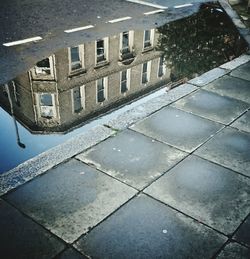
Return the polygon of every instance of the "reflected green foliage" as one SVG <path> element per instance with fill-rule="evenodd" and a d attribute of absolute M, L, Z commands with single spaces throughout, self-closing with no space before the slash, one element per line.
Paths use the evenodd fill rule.
<path fill-rule="evenodd" d="M 242 53 L 246 48 L 246 44 L 239 35 L 236 29 L 226 14 L 222 10 L 218 4 L 202 4 L 199 12 L 187 18 L 170 23 L 158 28 L 158 31 L 162 34 L 159 38 L 157 49 L 163 51 L 165 60 L 169 68 L 171 68 L 173 77 L 175 79 L 186 77 L 191 78 L 198 74 L 203 73 L 217 66 L 234 58 Z"/>

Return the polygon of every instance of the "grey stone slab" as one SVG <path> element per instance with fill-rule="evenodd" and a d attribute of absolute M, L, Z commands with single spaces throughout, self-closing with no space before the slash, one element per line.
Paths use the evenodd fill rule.
<path fill-rule="evenodd" d="M 231 169 L 246 175 L 250 177 L 250 134 L 238 131 L 238 130 L 230 128 L 226 128 L 219 133 L 213 138 L 197 150 L 194 153 L 202 157 Z"/>
<path fill-rule="evenodd" d="M 22 186 L 16 190 L 6 195 L 6 199 L 52 232 L 67 242 L 71 243 L 84 233 L 101 221 L 130 198 L 136 193 L 133 189 L 119 182 L 104 174 L 93 169 L 79 161 L 73 159 L 52 169 L 45 174 Z"/>
<path fill-rule="evenodd" d="M 108 121 L 107 125 L 113 128 L 117 129 L 122 130 L 130 126 L 138 121 L 142 119 L 165 106 L 190 93 L 196 90 L 197 88 L 196 86 L 188 84 L 183 84 L 167 92 L 165 89 L 162 89 L 161 94 L 154 98 L 150 98 L 151 94 L 147 100 L 147 97 L 143 98 L 145 102 L 139 103 L 136 107 L 132 107 L 125 112 L 116 116 L 109 121 Z"/>
<path fill-rule="evenodd" d="M 225 247 L 221 252 L 216 258 L 225 259 L 249 259 L 250 257 L 250 249 L 247 249 L 247 248 L 240 245 L 236 243 L 230 243 L 225 246 Z"/>
<path fill-rule="evenodd" d="M 215 68 L 205 73 L 200 76 L 193 79 L 189 81 L 188 82 L 188 83 L 193 84 L 197 86 L 203 86 L 222 76 L 228 73 L 228 70 L 227 70 L 220 68 Z"/>
<path fill-rule="evenodd" d="M 4 201 L 0 199 L 0 258 L 15 258 L 22 259 L 33 258 L 51 258 L 64 249 L 65 245 L 50 233 L 34 222 L 26 217 L 17 210 L 8 204 Z"/>
<path fill-rule="evenodd" d="M 237 128 L 237 129 L 245 131 L 250 133 L 250 111 L 248 111 L 244 114 L 234 122 L 230 125 L 233 127 Z"/>
<path fill-rule="evenodd" d="M 55 259 L 87 259 L 87 257 L 79 253 L 79 252 L 72 248 L 68 248 L 57 256 L 56 255 Z"/>
<path fill-rule="evenodd" d="M 226 124 L 228 124 L 234 120 L 238 117 L 245 111 L 246 111 L 249 106 L 247 103 L 231 98 L 224 96 L 219 95 L 215 93 L 203 90 L 202 90 L 183 98 L 172 105 L 178 108 L 209 119 L 215 121 Z"/>
<path fill-rule="evenodd" d="M 219 79 L 216 80 L 204 87 L 203 89 L 217 93 L 223 96 L 226 96 L 234 98 L 245 102 L 250 103 L 250 81 L 243 80 L 238 78 L 225 75 Z"/>
<path fill-rule="evenodd" d="M 250 217 L 249 215 L 243 224 L 242 224 L 236 233 L 234 237 L 236 240 L 250 247 Z"/>
<path fill-rule="evenodd" d="M 88 131 L 71 138 L 62 144 L 55 147 L 25 162 L 13 169 L 6 173 L 0 175 L 0 195 L 2 195 L 10 190 L 15 188 L 21 185 L 39 175 L 45 172 L 55 166 L 79 153 L 88 148 L 92 146 L 114 134 L 114 131 L 106 127 L 102 126 L 96 126 Z"/>
<path fill-rule="evenodd" d="M 105 141 L 97 145 L 86 152 L 78 155 L 78 158 L 87 163 L 94 164 L 97 168 L 118 179 L 136 188 L 141 189 L 146 186 L 169 169 L 186 156 L 186 153 L 154 140 L 139 133 L 130 130 L 126 130 L 116 136 Z"/>
<path fill-rule="evenodd" d="M 147 188 L 145 192 L 167 204 L 195 218 L 199 221 L 205 223 L 226 234 L 232 234 L 249 213 L 250 199 L 250 179 L 235 173 L 227 169 L 195 156 L 190 156 L 183 161 Z"/>
<path fill-rule="evenodd" d="M 202 118 L 180 110 L 175 108 L 167 107 L 131 127 L 132 129 L 145 134 L 146 135 L 179 148 L 187 152 L 190 152 L 194 150 L 210 137 L 223 127 L 223 125 Z"/>
<path fill-rule="evenodd" d="M 237 58 L 224 64 L 219 67 L 221 68 L 231 70 L 236 68 L 248 62 L 249 60 L 250 62 L 250 55 L 246 55 L 244 54 Z"/>
<path fill-rule="evenodd" d="M 230 75 L 250 81 L 250 62 L 247 63 L 237 68 L 230 73 Z"/>
<path fill-rule="evenodd" d="M 75 244 L 76 248 L 92 258 L 151 258 L 210 258 L 223 243 L 226 238 L 212 230 L 173 210 L 161 203 L 144 195 L 140 195 L 125 205 L 104 222 L 91 231 L 88 235 L 81 237 L 79 241 Z"/>

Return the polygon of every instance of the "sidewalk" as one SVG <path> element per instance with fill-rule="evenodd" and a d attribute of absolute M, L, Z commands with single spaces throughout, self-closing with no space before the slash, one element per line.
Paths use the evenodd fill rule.
<path fill-rule="evenodd" d="M 83 258 L 87 257 L 104 258 L 250 258 L 250 127 L 250 55 L 244 55 L 234 60 L 210 71 L 168 92 L 161 91 L 152 98 L 112 118 L 108 122 L 73 140 L 41 156 L 35 161 L 23 165 L 1 180 L 0 217 L 0 254 L 2 258 Z"/>

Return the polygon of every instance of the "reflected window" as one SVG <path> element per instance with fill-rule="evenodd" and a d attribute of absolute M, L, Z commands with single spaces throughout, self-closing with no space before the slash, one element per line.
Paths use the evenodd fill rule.
<path fill-rule="evenodd" d="M 126 69 L 128 70 L 122 71 L 120 73 L 120 89 L 121 93 L 124 93 L 128 91 L 130 86 L 130 69 Z"/>
<path fill-rule="evenodd" d="M 45 58 L 47 59 L 44 59 L 38 62 L 37 63 L 35 68 L 36 74 L 43 75 L 51 75 L 51 65 L 52 65 L 49 58 Z"/>
<path fill-rule="evenodd" d="M 42 94 L 38 94 L 39 102 L 40 112 L 40 116 L 46 118 L 51 118 L 55 117 L 55 107 L 54 94 L 46 93 L 40 93 Z"/>
<path fill-rule="evenodd" d="M 125 32 L 123 32 L 122 35 L 122 43 L 121 50 L 122 54 L 128 53 L 129 51 L 129 32 L 127 31 Z"/>
<path fill-rule="evenodd" d="M 153 43 L 153 35 L 154 31 L 153 29 L 151 30 L 145 30 L 144 33 L 144 38 L 143 45 L 144 49 L 147 48 L 152 47 Z"/>
<path fill-rule="evenodd" d="M 107 78 L 102 78 L 100 79 L 99 79 L 95 82 L 97 82 L 97 102 L 101 103 L 101 102 L 105 101 L 106 97 L 107 80 Z"/>
<path fill-rule="evenodd" d="M 161 56 L 159 59 L 159 64 L 158 73 L 158 77 L 162 77 L 165 73 L 166 71 L 164 61 L 164 56 Z"/>
<path fill-rule="evenodd" d="M 76 47 L 71 47 L 70 50 L 70 70 L 73 71 L 77 70 L 82 68 L 83 64 L 82 63 L 83 50 L 83 46 L 74 46 Z"/>
<path fill-rule="evenodd" d="M 13 87 L 14 91 L 14 93 L 15 103 L 18 105 L 16 106 L 20 106 L 20 86 L 18 85 L 13 81 L 12 82 Z"/>
<path fill-rule="evenodd" d="M 150 78 L 150 70 L 151 62 L 149 61 L 142 64 L 142 76 L 141 80 L 142 84 L 147 84 L 145 83 L 149 82 Z"/>
<path fill-rule="evenodd" d="M 96 41 L 96 63 L 99 63 L 107 60 L 107 46 L 108 48 L 107 44 L 108 44 L 107 38 L 103 38 L 105 39 L 100 39 Z"/>
<path fill-rule="evenodd" d="M 74 113 L 79 113 L 83 108 L 84 110 L 85 94 L 85 90 L 84 86 L 80 86 L 78 87 L 74 87 L 76 88 L 72 89 L 73 109 Z"/>

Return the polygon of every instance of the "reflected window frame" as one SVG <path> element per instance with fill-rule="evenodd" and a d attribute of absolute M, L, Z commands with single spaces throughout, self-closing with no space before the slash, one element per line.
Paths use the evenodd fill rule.
<path fill-rule="evenodd" d="M 120 34 L 120 56 L 124 54 L 131 53 L 133 51 L 134 37 L 134 31 L 132 30 L 128 31 L 125 31 L 121 33 Z M 128 46 L 124 46 L 124 35 L 127 35 L 128 36 L 127 45 Z"/>
<path fill-rule="evenodd" d="M 40 92 L 42 93 L 36 93 L 36 98 L 39 118 L 50 119 L 56 118 L 57 117 L 56 106 L 56 93 L 44 92 Z M 49 104 L 41 103 L 43 102 L 42 99 L 45 96 L 49 96 L 51 103 Z M 49 115 L 46 113 L 49 113 L 53 115 Z"/>
<path fill-rule="evenodd" d="M 159 57 L 158 63 L 158 67 L 157 76 L 158 78 L 162 78 L 166 73 L 166 69 L 167 71 L 164 57 L 164 55 L 163 55 Z"/>
<path fill-rule="evenodd" d="M 109 48 L 109 39 L 108 37 L 104 37 L 106 38 L 99 39 L 95 41 L 95 64 L 96 66 L 100 64 L 108 62 Z M 98 45 L 99 43 L 99 47 Z M 103 46 L 100 46 L 101 45 Z"/>
<path fill-rule="evenodd" d="M 69 69 L 69 74 L 71 74 L 79 71 L 83 69 L 84 69 L 85 64 L 84 63 L 84 48 L 85 48 L 84 44 L 81 44 L 76 46 L 70 47 L 69 46 L 68 51 Z M 78 50 L 78 60 L 76 61 L 72 61 L 72 50 L 75 48 L 79 49 Z M 80 67 L 77 67 L 78 66 Z"/>
<path fill-rule="evenodd" d="M 97 79 L 96 82 L 96 103 L 103 104 L 106 100 L 107 102 L 108 92 L 108 77 L 102 77 L 104 78 Z"/>
<path fill-rule="evenodd" d="M 151 60 L 149 61 L 145 61 L 147 62 L 142 63 L 141 68 L 141 84 L 143 85 L 147 85 L 145 84 L 149 83 L 151 74 Z"/>
<path fill-rule="evenodd" d="M 55 59 L 54 55 L 52 55 L 38 62 L 31 70 L 32 79 L 35 80 L 54 80 L 56 79 L 55 68 Z M 49 66 L 44 66 L 44 67 L 36 65 L 39 63 L 40 63 L 41 65 L 42 61 L 46 60 L 47 58 L 48 60 Z"/>
<path fill-rule="evenodd" d="M 71 93 L 72 107 L 72 114 L 80 113 L 81 111 L 85 110 L 85 85 L 80 85 L 82 86 L 73 87 L 75 88 L 71 89 Z M 76 89 L 78 91 L 79 95 L 80 96 L 76 96 L 75 93 Z M 75 108 L 77 107 L 76 104 L 77 102 L 80 104 L 78 109 Z M 76 99 L 77 97 L 77 100 Z"/>
<path fill-rule="evenodd" d="M 120 92 L 121 94 L 125 94 L 130 90 L 131 74 L 131 68 L 121 71 L 120 72 Z M 124 76 L 125 74 L 125 78 Z"/>
<path fill-rule="evenodd" d="M 144 30 L 143 37 L 143 50 L 145 50 L 153 48 L 154 44 L 155 30 L 156 29 L 150 29 L 148 30 Z"/>

